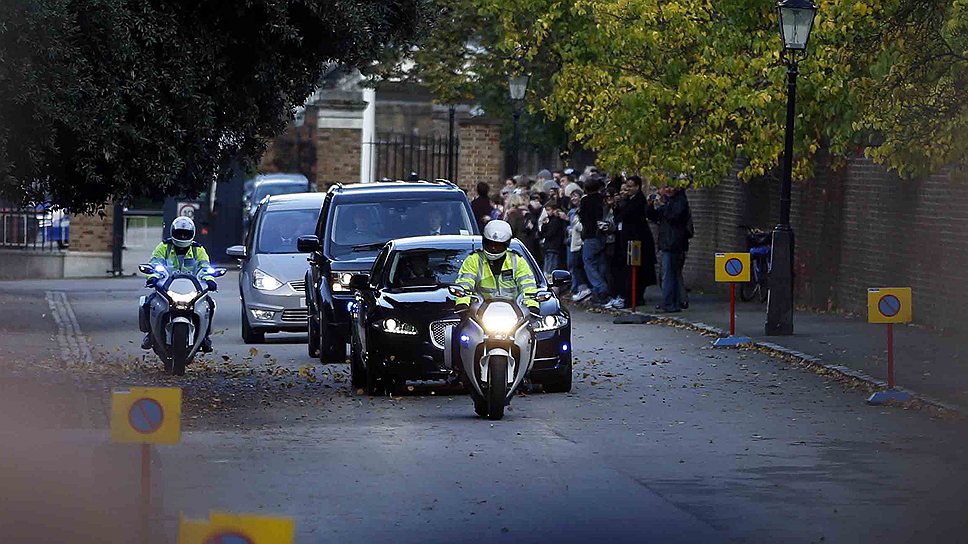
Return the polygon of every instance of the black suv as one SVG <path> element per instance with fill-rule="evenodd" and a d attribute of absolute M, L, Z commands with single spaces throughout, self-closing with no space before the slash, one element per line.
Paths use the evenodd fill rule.
<path fill-rule="evenodd" d="M 333 186 L 326 195 L 314 235 L 299 237 L 298 250 L 310 254 L 310 266 L 306 276 L 306 300 L 309 316 L 309 354 L 324 363 L 340 363 L 347 361 L 349 350 L 351 312 L 355 303 L 350 281 L 354 274 L 369 272 L 377 254 L 390 239 L 435 234 L 471 235 L 480 233 L 465 192 L 452 183 L 439 181 L 373 183 Z"/>

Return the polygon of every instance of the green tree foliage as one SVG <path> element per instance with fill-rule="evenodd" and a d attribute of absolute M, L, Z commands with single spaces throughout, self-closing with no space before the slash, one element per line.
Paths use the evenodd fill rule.
<path fill-rule="evenodd" d="M 266 140 L 282 130 L 293 109 L 309 95 L 327 63 L 366 66 L 388 49 L 408 48 L 425 15 L 422 0 L 246 0 L 235 2 L 198 2 L 173 0 L 0 0 L 4 20 L 0 22 L 0 194 L 8 199 L 30 201 L 48 198 L 75 211 L 92 211 L 111 198 L 199 193 L 231 161 L 253 162 L 263 152 Z"/>
<path fill-rule="evenodd" d="M 476 0 L 431 0 L 428 5 L 431 16 L 412 50 L 394 52 L 367 71 L 376 79 L 398 79 L 423 84 L 431 91 L 437 104 L 449 104 L 466 102 L 479 104 L 490 116 L 510 120 L 512 106 L 509 99 L 508 77 L 525 69 L 533 75 L 521 121 L 523 146 L 535 149 L 562 149 L 569 143 L 563 120 L 550 119 L 540 107 L 540 100 L 551 92 L 552 76 L 561 68 L 555 49 L 548 46 L 538 47 L 522 68 L 523 50 L 506 50 L 506 26 L 502 20 L 502 10 L 486 11 L 483 3 Z M 511 128 L 509 123 L 505 127 L 505 139 L 510 140 Z"/>
<path fill-rule="evenodd" d="M 502 26 L 500 50 L 534 61 L 551 49 L 561 68 L 551 80 L 541 107 L 550 115 L 564 120 L 572 136 L 598 152 L 603 167 L 640 169 L 657 177 L 689 172 L 699 184 L 714 185 L 735 166 L 737 157 L 746 159 L 739 176 L 746 178 L 772 173 L 782 152 L 787 87 L 773 0 L 475 0 L 483 15 L 496 18 Z M 964 160 L 966 115 L 965 1 L 915 0 L 821 0 L 807 58 L 800 62 L 795 177 L 808 177 L 814 154 L 823 145 L 839 160 L 869 143 L 883 144 L 870 150 L 871 156 L 907 175 Z"/>

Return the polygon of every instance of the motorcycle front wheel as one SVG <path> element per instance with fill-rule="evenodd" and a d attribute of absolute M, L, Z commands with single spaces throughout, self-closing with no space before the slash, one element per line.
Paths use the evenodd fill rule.
<path fill-rule="evenodd" d="M 176 323 L 172 328 L 172 347 L 171 345 L 172 359 L 171 374 L 178 376 L 184 375 L 186 367 L 188 363 L 188 357 L 191 349 L 189 346 L 189 326 L 185 323 Z"/>
<path fill-rule="evenodd" d="M 487 416 L 491 420 L 499 420 L 503 418 L 506 403 L 507 391 L 508 358 L 504 356 L 493 356 L 489 359 L 488 366 Z"/>

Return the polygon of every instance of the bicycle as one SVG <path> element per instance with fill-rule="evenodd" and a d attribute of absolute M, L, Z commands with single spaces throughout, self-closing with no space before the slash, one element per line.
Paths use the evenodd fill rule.
<path fill-rule="evenodd" d="M 757 228 L 739 224 L 738 228 L 742 228 L 747 230 L 746 238 L 748 250 L 750 254 L 751 270 L 750 281 L 740 286 L 740 297 L 742 301 L 747 302 L 759 296 L 760 302 L 767 302 L 769 291 L 768 282 L 771 260 L 772 233 Z"/>

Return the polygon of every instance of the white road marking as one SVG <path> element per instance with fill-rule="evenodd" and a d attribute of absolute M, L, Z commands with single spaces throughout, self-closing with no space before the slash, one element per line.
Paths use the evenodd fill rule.
<path fill-rule="evenodd" d="M 46 299 L 58 328 L 57 341 L 63 361 L 67 363 L 77 363 L 94 364 L 93 355 L 89 342 L 82 332 L 74 311 L 65 292 L 59 291 L 46 291 Z"/>

